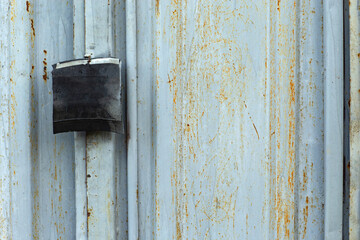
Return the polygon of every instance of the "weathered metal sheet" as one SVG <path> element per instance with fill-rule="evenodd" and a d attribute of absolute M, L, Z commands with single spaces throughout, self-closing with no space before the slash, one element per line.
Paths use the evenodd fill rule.
<path fill-rule="evenodd" d="M 360 0 L 350 0 L 349 3 L 350 46 L 349 50 L 350 60 L 350 97 L 351 101 L 349 101 L 350 109 L 350 208 L 349 231 L 350 240 L 360 239 L 360 110 L 360 59 Z"/>
<path fill-rule="evenodd" d="M 299 33 L 297 39 L 299 51 L 298 74 L 298 98 L 299 104 L 296 110 L 297 120 L 297 139 L 295 143 L 298 146 L 295 176 L 298 182 L 295 195 L 297 196 L 298 202 L 296 208 L 298 222 L 294 221 L 298 226 L 298 239 L 324 239 L 324 210 L 323 206 L 324 202 L 324 141 L 324 108 L 324 62 L 323 58 L 324 46 L 324 38 L 323 34 L 324 25 L 323 20 L 324 6 L 321 1 L 300 1 L 299 18 L 297 24 L 299 29 Z"/>
<path fill-rule="evenodd" d="M 325 204 L 324 169 L 324 40 L 324 12 L 335 9 L 334 5 L 325 6 L 321 1 L 234 1 L 159 1 L 137 4 L 138 50 L 141 54 L 138 59 L 138 114 L 147 118 L 139 118 L 138 127 L 145 144 L 140 144 L 139 169 L 139 205 L 140 212 L 139 233 L 141 238 L 172 239 L 201 238 L 234 239 L 324 239 Z M 333 189 L 336 199 L 342 198 L 341 189 Z M 326 29 L 336 33 L 342 36 L 342 32 L 335 28 Z M 330 217 L 334 209 L 331 203 L 327 211 Z M 154 146 L 152 150 L 147 147 L 150 143 Z M 147 120 L 152 115 L 152 124 Z M 334 39 L 328 38 L 332 45 Z M 337 177 L 334 181 L 343 181 Z M 152 60 L 153 66 L 147 65 Z"/>
<path fill-rule="evenodd" d="M 112 133 L 99 132 L 86 135 L 86 156 L 87 162 L 86 167 L 87 209 L 87 227 L 88 239 L 111 239 L 124 238 L 127 232 L 120 232 L 117 226 L 121 224 L 117 218 L 117 212 L 119 208 L 117 199 L 123 194 L 119 195 L 117 190 L 120 168 L 119 161 L 125 161 L 126 157 L 125 153 L 126 147 L 124 134 L 119 135 Z M 85 1 L 84 17 L 85 25 L 85 55 L 93 57 L 112 57 L 117 53 L 115 50 L 115 42 L 123 35 L 115 36 L 114 25 L 116 18 L 115 5 L 115 1 L 92 1 Z M 127 217 L 125 213 L 122 217 L 121 218 Z M 126 205 L 121 206 L 126 209 Z"/>
<path fill-rule="evenodd" d="M 342 223 L 342 146 L 342 84 L 342 46 L 342 8 L 339 1 L 304 0 L 214 1 L 197 0 L 158 1 L 113 0 L 109 1 L 0 0 L 0 73 L 0 239 L 94 239 L 103 237 L 124 239 L 341 239 Z M 57 136 L 52 135 L 52 79 L 47 66 L 60 61 L 81 58 L 90 53 L 95 57 L 118 57 L 123 63 L 122 79 L 127 79 L 127 135 L 104 134 L 64 133 Z M 359 0 L 350 0 L 351 89 L 350 148 L 351 164 L 349 239 L 359 239 L 358 117 L 359 39 Z"/>
<path fill-rule="evenodd" d="M 343 43 L 344 39 L 343 30 L 343 1 L 326 1 L 324 4 L 324 53 L 324 111 L 324 174 L 325 202 L 324 206 L 325 212 L 325 219 L 324 224 L 325 232 L 324 239 L 342 239 L 343 209 L 343 161 L 344 157 L 343 150 L 343 137 L 344 115 L 343 111 L 344 73 L 344 62 Z"/>
<path fill-rule="evenodd" d="M 138 161 L 139 157 L 142 157 L 141 150 L 137 146 L 142 142 L 137 140 L 140 134 L 141 139 L 145 137 L 149 138 L 148 134 L 143 134 L 141 137 L 141 132 L 138 125 L 138 109 L 137 105 L 139 99 L 137 94 L 138 90 L 137 88 L 138 84 L 138 64 L 137 57 L 138 53 L 137 44 L 137 14 L 136 16 L 137 9 L 136 0 L 126 0 L 126 18 L 124 19 L 126 23 L 126 67 L 127 81 L 126 85 L 127 93 L 127 167 L 128 167 L 127 171 L 128 175 L 127 178 L 128 200 L 128 239 L 139 239 L 139 223 L 141 223 L 138 218 L 141 217 L 138 205 L 139 190 L 142 184 L 138 181 L 140 177 L 148 171 L 140 171 L 139 177 L 138 174 Z M 152 181 L 152 178 L 146 179 Z"/>
<path fill-rule="evenodd" d="M 2 56 L 0 59 L 0 239 L 7 239 L 11 234 L 10 225 L 11 227 L 10 216 L 10 201 L 11 203 L 10 192 L 11 183 L 10 174 L 10 120 L 9 116 L 10 104 L 10 89 L 9 85 L 10 73 L 9 71 L 10 67 L 10 63 L 8 60 L 9 56 L 10 34 L 9 23 L 10 15 L 8 10 L 9 4 L 7 0 L 1 0 L 0 3 L 0 23 L 2 27 L 0 30 L 0 56 Z"/>
<path fill-rule="evenodd" d="M 1 239 L 71 239 L 74 232 L 74 199 L 73 144 L 72 135 L 65 134 L 55 137 L 51 132 L 51 106 L 52 102 L 51 81 L 48 76 L 48 63 L 64 60 L 72 55 L 72 13 L 71 8 L 66 1 L 55 4 L 50 1 L 1 1 L 2 32 L 1 37 L 1 98 L 2 114 L 0 128 L 1 142 L 1 196 L 6 199 L 2 200 L 1 227 Z"/>
<path fill-rule="evenodd" d="M 73 12 L 73 1 L 11 1 L 1 1 L 0 19 L 2 24 L 1 33 L 1 70 L 1 85 L 0 164 L 1 194 L 0 209 L 0 239 L 75 239 L 75 230 L 78 226 L 75 216 L 75 187 L 74 142 L 73 133 L 61 134 L 55 137 L 51 131 L 52 99 L 50 65 L 57 62 L 73 59 L 73 50 L 80 44 L 76 41 L 73 47 Z M 115 138 L 112 143 L 117 146 L 112 153 L 116 157 L 114 165 L 109 167 L 115 174 L 111 178 L 113 182 L 114 193 L 110 200 L 115 199 L 111 212 L 115 219 L 110 219 L 111 223 L 117 225 L 116 231 L 121 239 L 126 239 L 127 219 L 126 163 L 125 136 L 121 139 Z M 113 33 L 116 34 L 114 46 L 121 46 L 114 51 L 116 56 L 124 59 L 125 53 L 123 44 L 125 40 L 125 27 L 120 27 Z M 125 17 L 124 3 L 118 2 L 113 5 L 113 19 L 120 22 Z M 78 202 L 79 212 L 83 210 L 80 197 Z M 76 175 L 81 179 L 82 170 L 80 168 Z M 79 49 L 75 54 L 86 49 L 82 41 L 83 50 Z M 81 192 L 78 185 L 76 193 Z M 103 153 L 99 150 L 94 155 Z M 79 157 L 81 151 L 78 143 Z M 126 78 L 123 72 L 122 79 Z"/>

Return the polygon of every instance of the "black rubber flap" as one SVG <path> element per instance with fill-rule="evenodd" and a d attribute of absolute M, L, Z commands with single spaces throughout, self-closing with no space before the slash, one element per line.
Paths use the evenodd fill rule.
<path fill-rule="evenodd" d="M 102 61 L 98 59 L 94 59 L 96 63 L 92 63 L 86 60 L 75 60 L 73 65 L 69 62 L 61 63 L 54 65 L 52 73 L 53 79 L 53 133 L 57 133 L 73 131 L 109 131 L 119 133 L 123 132 L 121 97 L 121 85 L 119 64 L 109 61 Z"/>

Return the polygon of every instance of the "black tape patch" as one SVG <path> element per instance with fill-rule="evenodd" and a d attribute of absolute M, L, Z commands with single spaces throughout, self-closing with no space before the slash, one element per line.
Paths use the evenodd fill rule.
<path fill-rule="evenodd" d="M 53 65 L 52 78 L 53 76 L 53 133 L 57 133 L 73 131 L 109 131 L 119 133 L 123 133 L 121 97 L 121 92 L 120 69 L 119 64 L 114 63 L 114 59 L 108 58 L 103 61 L 100 59 L 92 59 L 91 62 L 87 60 L 76 60 Z M 109 59 L 113 61 L 105 61 Z"/>

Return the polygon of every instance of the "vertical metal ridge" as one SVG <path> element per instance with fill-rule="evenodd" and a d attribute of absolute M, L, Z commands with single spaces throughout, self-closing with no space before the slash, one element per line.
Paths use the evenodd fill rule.
<path fill-rule="evenodd" d="M 137 37 L 137 52 L 142 54 L 137 54 L 137 100 L 137 110 L 138 118 L 137 122 L 138 136 L 138 148 L 137 152 L 138 156 L 138 168 L 137 166 L 138 178 L 138 239 L 149 239 L 156 238 L 155 233 L 153 230 L 156 216 L 155 211 L 155 187 L 156 181 L 155 174 L 155 153 L 154 153 L 156 142 L 154 135 L 156 127 L 155 110 L 159 102 L 154 97 L 154 92 L 159 89 L 153 87 L 156 80 L 157 73 L 155 65 L 159 62 L 156 58 L 156 52 L 159 47 L 154 36 L 159 37 L 158 30 L 155 25 L 156 18 L 155 14 L 157 10 L 155 1 L 137 3 L 136 13 Z M 160 5 L 163 3 L 156 2 Z"/>
<path fill-rule="evenodd" d="M 92 132 L 87 134 L 86 144 L 87 176 L 87 196 L 88 236 L 89 239 L 116 239 L 115 213 L 116 197 L 115 184 L 116 179 L 115 170 L 118 157 L 116 134 L 105 132 Z M 94 57 L 111 57 L 114 53 L 113 11 L 112 11 L 114 0 L 103 1 L 91 0 L 85 2 L 85 54 Z"/>
<path fill-rule="evenodd" d="M 343 187 L 343 76 L 343 2 L 335 0 L 324 1 L 324 54 L 325 74 L 324 99 L 325 107 L 324 112 L 325 116 L 324 135 L 324 150 L 325 188 L 325 239 L 342 239 L 342 221 Z"/>
<path fill-rule="evenodd" d="M 343 145 L 344 149 L 343 176 L 343 225 L 342 230 L 343 240 L 349 240 L 350 234 L 350 223 L 349 219 L 350 215 L 350 140 L 350 77 L 350 43 L 349 4 L 349 0 L 344 0 L 343 3 L 344 11 L 343 9 L 344 27 L 344 35 L 343 39 L 344 43 L 344 64 L 343 62 L 344 68 L 344 118 Z"/>
<path fill-rule="evenodd" d="M 126 111 L 126 104 L 122 104 L 122 120 L 125 127 L 125 134 L 117 135 L 116 138 L 117 143 L 116 144 L 117 155 L 116 164 L 116 197 L 117 201 L 116 210 L 116 225 L 117 239 L 127 239 L 128 233 L 128 212 L 127 189 L 127 155 L 126 118 L 127 120 Z M 114 31 L 114 43 L 115 57 L 121 60 L 121 83 L 122 89 L 121 96 L 125 103 L 126 95 L 126 25 L 126 18 L 125 1 L 114 1 L 113 25 Z"/>
<path fill-rule="evenodd" d="M 301 1 L 297 0 L 297 16 L 296 33 L 297 48 L 296 55 L 297 75 L 296 92 L 297 96 L 296 103 L 296 186 L 295 194 L 296 201 L 296 211 L 295 224 L 296 232 L 295 239 L 324 239 L 324 234 L 323 222 L 324 220 L 324 190 L 323 186 L 324 176 L 324 155 L 324 140 L 323 136 L 324 130 L 324 119 L 323 112 L 324 108 L 323 57 L 323 5 L 321 1 Z"/>
<path fill-rule="evenodd" d="M 76 239 L 83 240 L 88 240 L 88 226 L 87 203 L 87 185 L 86 148 L 87 150 L 86 141 L 86 132 L 74 132 L 74 142 L 75 154 L 74 158 L 75 164 L 75 191 L 76 199 L 75 203 L 76 219 Z M 85 54 L 85 0 L 73 0 L 73 56 L 75 59 L 79 58 L 83 58 Z"/>
<path fill-rule="evenodd" d="M 137 0 L 126 0 L 126 52 L 127 88 L 127 147 L 128 185 L 128 238 L 131 240 L 137 240 L 139 235 L 138 222 L 138 177 L 137 173 L 138 169 L 138 129 L 137 100 L 138 102 L 137 93 L 137 51 L 137 10 Z"/>
<path fill-rule="evenodd" d="M 85 51 L 85 1 L 83 0 L 73 0 L 73 52 L 73 56 L 75 59 L 82 58 L 84 57 Z"/>
<path fill-rule="evenodd" d="M 33 190 L 33 197 L 36 203 L 33 207 L 34 211 L 33 218 L 35 219 L 34 224 L 35 239 L 72 239 L 76 237 L 75 194 L 74 147 L 74 135 L 70 133 L 55 136 L 52 131 L 52 108 L 53 98 L 52 87 L 51 64 L 73 58 L 73 1 L 63 1 L 53 4 L 49 2 L 33 1 L 35 5 L 34 8 L 34 26 L 31 28 L 33 37 L 35 35 L 35 50 L 34 55 L 36 60 L 33 64 L 34 72 L 34 90 L 36 102 L 35 103 L 37 114 L 37 119 L 28 119 L 31 123 L 37 127 L 38 139 L 38 146 L 34 143 L 34 150 L 37 146 L 39 153 L 36 160 L 36 166 L 33 171 L 33 176 L 35 180 L 32 184 Z M 21 2 L 27 7 L 26 1 Z M 28 6 L 30 11 L 32 6 Z"/>
<path fill-rule="evenodd" d="M 87 240 L 87 230 L 88 226 L 87 221 L 87 198 L 86 191 L 87 187 L 86 180 L 86 133 L 80 132 L 75 132 L 74 135 L 74 142 L 75 154 L 74 158 L 75 162 L 75 190 L 76 200 L 75 204 L 76 204 L 75 208 L 76 214 L 76 239 L 83 240 Z"/>
<path fill-rule="evenodd" d="M 33 50 L 35 38 L 35 33 L 34 20 L 31 13 L 28 12 L 27 6 L 25 1 L 10 1 L 10 35 L 9 56 L 8 60 L 10 63 L 9 81 L 10 91 L 10 111 L 9 115 L 10 121 L 10 132 L 9 130 L 10 142 L 9 147 L 10 151 L 11 197 L 10 195 L 11 213 L 11 238 L 16 239 L 27 239 L 38 236 L 38 230 L 35 224 L 33 227 L 33 220 L 36 210 L 32 207 L 38 196 L 33 195 L 33 180 L 32 176 L 33 172 L 33 163 L 31 158 L 32 150 L 32 137 L 30 133 L 36 120 L 31 118 L 33 115 L 31 107 L 32 96 L 31 95 L 31 83 L 29 79 L 32 69 L 31 57 Z M 33 4 L 33 0 L 28 3 Z"/>
<path fill-rule="evenodd" d="M 0 11 L 0 25 L 2 26 L 0 29 L 0 92 L 0 239 L 9 239 L 12 237 L 11 230 L 11 208 L 10 210 L 11 202 L 11 174 L 10 170 L 11 166 L 10 147 L 11 141 L 10 134 L 10 71 L 9 73 L 10 63 L 8 60 L 10 54 L 9 50 L 10 46 L 10 2 L 7 0 L 1 0 L 0 3 L 1 6 Z"/>
<path fill-rule="evenodd" d="M 271 2 L 274 0 L 267 0 L 266 11 L 267 16 L 266 17 L 266 25 L 265 23 L 266 29 L 266 60 L 265 64 L 266 68 L 266 82 L 270 83 L 271 75 L 270 63 L 271 63 L 271 21 Z M 266 144 L 266 155 L 270 165 L 271 149 L 271 143 L 270 141 L 272 132 L 270 127 L 271 111 L 271 88 L 270 84 L 266 84 L 266 129 L 268 129 L 268 135 L 266 139 L 267 143 Z M 271 222 L 271 206 L 264 206 L 266 210 L 264 214 L 265 214 L 266 230 L 265 229 L 264 239 L 269 239 L 273 238 Z M 271 188 L 272 184 L 271 179 L 271 166 L 266 172 L 266 186 L 265 203 L 270 204 L 271 198 Z"/>
<path fill-rule="evenodd" d="M 300 152 L 300 148 L 299 146 L 301 142 L 300 132 L 302 119 L 300 115 L 300 108 L 301 104 L 300 102 L 301 96 L 300 98 L 301 89 L 300 85 L 301 81 L 300 75 L 301 67 L 300 62 L 301 64 L 301 41 L 300 39 L 302 26 L 300 22 L 301 22 L 301 0 L 295 0 L 296 15 L 295 22 L 296 26 L 295 30 L 296 52 L 295 60 L 296 64 L 295 71 L 295 117 L 295 160 L 294 199 L 294 205 L 295 209 L 294 216 L 294 240 L 298 240 L 302 232 L 304 237 L 306 234 L 306 230 L 304 234 L 302 230 L 299 226 L 300 221 L 299 216 L 302 213 L 299 210 L 301 195 L 299 191 L 300 181 L 300 167 L 301 161 Z"/>
<path fill-rule="evenodd" d="M 270 177 L 271 181 L 270 190 L 270 200 L 269 204 L 271 219 L 270 218 L 271 234 L 271 238 L 278 239 L 290 239 L 295 238 L 296 231 L 293 219 L 296 217 L 296 171 L 297 165 L 296 160 L 296 109 L 297 85 L 299 82 L 296 75 L 298 66 L 297 57 L 297 16 L 297 0 L 291 1 L 272 1 L 270 12 L 270 35 L 271 40 L 270 45 L 270 77 L 269 81 L 270 87 L 270 126 L 269 130 L 270 140 Z"/>
<path fill-rule="evenodd" d="M 39 112 L 41 112 L 41 108 L 39 108 L 40 91 L 39 84 L 37 80 L 37 75 L 35 72 L 34 65 L 37 65 L 36 52 L 39 48 L 35 43 L 37 40 L 36 35 L 36 31 L 39 27 L 38 22 L 38 15 L 36 14 L 37 6 L 36 1 L 26 1 L 26 9 L 30 22 L 30 44 L 31 48 L 29 50 L 29 62 L 31 65 L 30 75 L 29 76 L 31 84 L 30 89 L 31 101 L 30 105 L 31 111 L 28 118 L 31 119 L 30 128 L 30 140 L 31 146 L 30 159 L 32 167 L 31 168 L 31 182 L 32 204 L 32 235 L 33 239 L 37 239 L 41 238 L 42 234 L 40 231 L 41 222 L 40 203 L 41 182 L 39 178 L 39 175 L 41 163 L 39 152 L 39 139 L 41 135 L 38 122 L 41 122 L 41 117 L 39 117 Z M 47 69 L 44 65 L 43 71 L 47 82 Z"/>

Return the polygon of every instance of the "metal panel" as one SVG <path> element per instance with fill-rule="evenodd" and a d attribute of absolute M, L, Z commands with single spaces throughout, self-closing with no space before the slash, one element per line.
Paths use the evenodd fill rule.
<path fill-rule="evenodd" d="M 64 60 L 72 56 L 72 8 L 65 1 L 56 4 L 50 1 L 1 1 L 1 17 L 2 21 L 1 48 L 1 89 L 2 95 L 1 100 L 2 112 L 0 132 L 3 137 L 1 141 L 1 177 L 2 181 L 1 196 L 7 198 L 2 201 L 2 205 L 1 226 L 1 239 L 71 239 L 74 232 L 74 203 L 73 141 L 72 135 L 66 134 L 55 137 L 51 132 L 52 127 L 51 110 L 52 99 L 51 80 L 48 76 L 48 63 Z"/>
<path fill-rule="evenodd" d="M 126 62 L 127 76 L 127 124 L 128 127 L 127 132 L 127 152 L 128 174 L 127 182 L 128 186 L 128 223 L 129 221 L 128 235 L 129 239 L 139 239 L 138 232 L 138 197 L 139 193 L 138 188 L 139 184 L 138 183 L 138 132 L 139 131 L 138 124 L 137 105 L 138 101 L 137 90 L 137 81 L 138 75 L 137 68 L 137 31 L 136 0 L 126 0 L 126 56 L 127 64 Z"/>
<path fill-rule="evenodd" d="M 147 238 L 153 234 L 156 239 L 212 238 L 221 239 L 323 239 L 325 235 L 324 228 L 325 214 L 330 218 L 343 207 L 329 204 L 325 213 L 325 197 L 324 178 L 332 173 L 324 173 L 324 58 L 333 59 L 331 45 L 337 43 L 338 39 L 324 33 L 324 13 L 337 9 L 333 1 L 324 6 L 321 1 L 200 1 L 157 1 L 138 4 L 138 80 L 138 115 L 147 117 L 139 121 L 139 128 L 144 137 L 138 151 L 146 154 L 139 158 L 139 170 L 146 173 L 139 175 L 140 239 Z M 341 20 L 332 28 L 328 20 L 326 32 L 342 37 Z M 328 196 L 338 200 L 342 198 L 342 189 L 330 187 L 326 191 Z M 333 119 L 329 113 L 327 122 L 331 124 L 341 124 L 341 120 Z M 328 169 L 335 167 L 338 173 L 338 157 L 334 156 L 335 165 L 328 164 Z M 329 89 L 340 94 L 343 88 L 329 85 Z M 342 100 L 336 108 L 336 115 L 341 110 Z M 332 180 L 342 184 L 341 175 Z M 330 46 L 324 50 L 324 37 Z M 146 148 L 151 141 L 153 150 Z M 153 116 L 151 126 L 149 116 Z M 341 129 L 337 134 L 342 137 Z M 326 229 L 331 233 L 333 228 Z"/>
<path fill-rule="evenodd" d="M 343 205 L 343 120 L 344 116 L 343 96 L 344 86 L 343 82 L 344 78 L 343 63 L 344 59 L 343 54 L 343 5 L 342 1 L 326 1 L 324 4 L 324 60 L 325 71 L 324 78 L 325 82 L 324 89 L 324 99 L 325 103 L 324 116 L 325 122 L 324 145 L 324 153 L 325 163 L 324 165 L 325 175 L 325 239 L 342 239 Z"/>
<path fill-rule="evenodd" d="M 100 132 L 96 133 L 87 134 L 86 139 L 86 153 L 87 163 L 86 167 L 87 185 L 87 213 L 88 239 L 117 239 L 119 234 L 127 236 L 125 232 L 118 233 L 116 226 L 118 223 L 116 211 L 118 209 L 117 196 L 118 196 L 117 187 L 118 172 L 121 170 L 117 169 L 118 161 L 125 161 L 125 155 L 120 152 L 125 152 L 125 134 L 119 135 L 111 133 Z M 85 55 L 93 57 L 112 57 L 115 53 L 115 44 L 116 38 L 114 29 L 115 11 L 115 1 L 92 1 L 85 1 L 85 15 L 84 19 L 85 23 Z"/>
<path fill-rule="evenodd" d="M 74 139 L 72 133 L 62 134 L 55 137 L 52 133 L 52 98 L 50 65 L 57 62 L 73 59 L 73 41 L 75 41 L 74 50 L 76 49 L 75 55 L 84 50 L 79 49 L 81 44 L 79 37 L 73 39 L 73 1 L 45 1 L 1 0 L 0 17 L 2 25 L 1 32 L 0 82 L 1 86 L 0 163 L 1 194 L 0 207 L 0 239 L 75 239 L 75 229 L 77 225 L 75 215 L 75 190 Z M 111 211 L 116 220 L 112 219 L 112 223 L 117 225 L 116 229 L 120 239 L 126 239 L 127 219 L 126 162 L 125 137 L 113 140 L 117 146 L 113 152 L 118 158 L 111 169 L 115 172 L 113 180 L 117 200 Z M 119 46 L 114 53 L 118 57 L 124 58 L 125 27 L 121 27 L 114 31 L 114 46 Z M 125 3 L 118 2 L 111 6 L 114 21 L 123 21 L 125 14 L 123 7 Z M 81 28 L 81 21 L 76 21 L 76 26 Z M 78 201 L 79 213 L 83 209 Z M 81 173 L 81 168 L 77 173 L 78 178 Z M 77 193 L 81 192 L 77 186 Z M 126 77 L 123 72 L 122 78 Z"/>
<path fill-rule="evenodd" d="M 115 163 L 117 158 L 116 145 L 116 135 L 112 133 L 100 132 L 95 132 L 86 134 L 86 155 L 87 163 L 86 168 L 87 174 L 87 204 L 88 226 L 88 239 L 110 239 L 112 240 L 116 238 L 115 219 L 115 203 L 116 199 L 115 188 Z M 112 6 L 113 1 L 106 2 L 90 0 L 85 2 L 85 55 L 93 57 L 111 57 L 114 53 L 114 40 L 112 28 L 113 17 Z"/>
<path fill-rule="evenodd" d="M 360 54 L 360 0 L 349 0 L 350 45 L 350 95 L 351 103 L 349 100 L 350 108 L 350 208 L 349 231 L 350 239 L 353 240 L 360 239 L 360 110 L 360 94 L 359 96 L 360 88 L 360 60 L 359 62 Z"/>
<path fill-rule="evenodd" d="M 324 43 L 323 28 L 323 20 L 324 6 L 321 1 L 301 1 L 300 6 L 300 16 L 297 23 L 300 29 L 297 37 L 299 44 L 299 68 L 298 72 L 299 106 L 297 110 L 297 130 L 299 136 L 295 144 L 298 145 L 297 169 L 296 171 L 298 184 L 297 193 L 298 205 L 297 203 L 298 223 L 298 233 L 299 239 L 324 239 L 324 210 L 323 206 L 324 202 L 324 155 L 324 118 L 322 115 L 324 112 L 324 79 L 324 63 L 323 59 Z"/>
<path fill-rule="evenodd" d="M 342 172 L 342 10 L 341 1 L 269 0 L 248 1 L 240 0 L 223 1 L 219 0 L 145 1 L 125 0 L 97 1 L 72 0 L 66 1 L 44 0 L 0 0 L 0 105 L 0 239 L 98 239 L 109 233 L 115 239 L 341 239 L 343 229 L 342 211 L 343 185 Z M 52 79 L 47 65 L 84 56 L 87 52 L 97 56 L 111 56 L 119 58 L 123 64 L 122 78 L 127 81 L 127 136 L 104 134 L 64 133 L 57 136 L 52 135 Z M 350 144 L 351 167 L 349 239 L 359 239 L 359 133 L 358 129 L 359 111 L 359 0 L 350 0 L 350 49 L 351 71 Z M 94 175 L 102 174 L 102 179 L 93 179 Z"/>
<path fill-rule="evenodd" d="M 10 43 L 9 39 L 10 35 L 9 23 L 10 15 L 8 10 L 9 6 L 9 2 L 6 0 L 1 0 L 0 3 L 0 23 L 2 27 L 0 30 L 0 57 L 0 79 L 0 239 L 8 239 L 11 234 L 10 225 L 11 227 L 10 218 L 10 186 L 11 188 L 10 169 L 10 129 L 9 107 L 10 99 L 9 77 L 10 62 L 8 61 L 9 55 L 9 47 Z"/>

